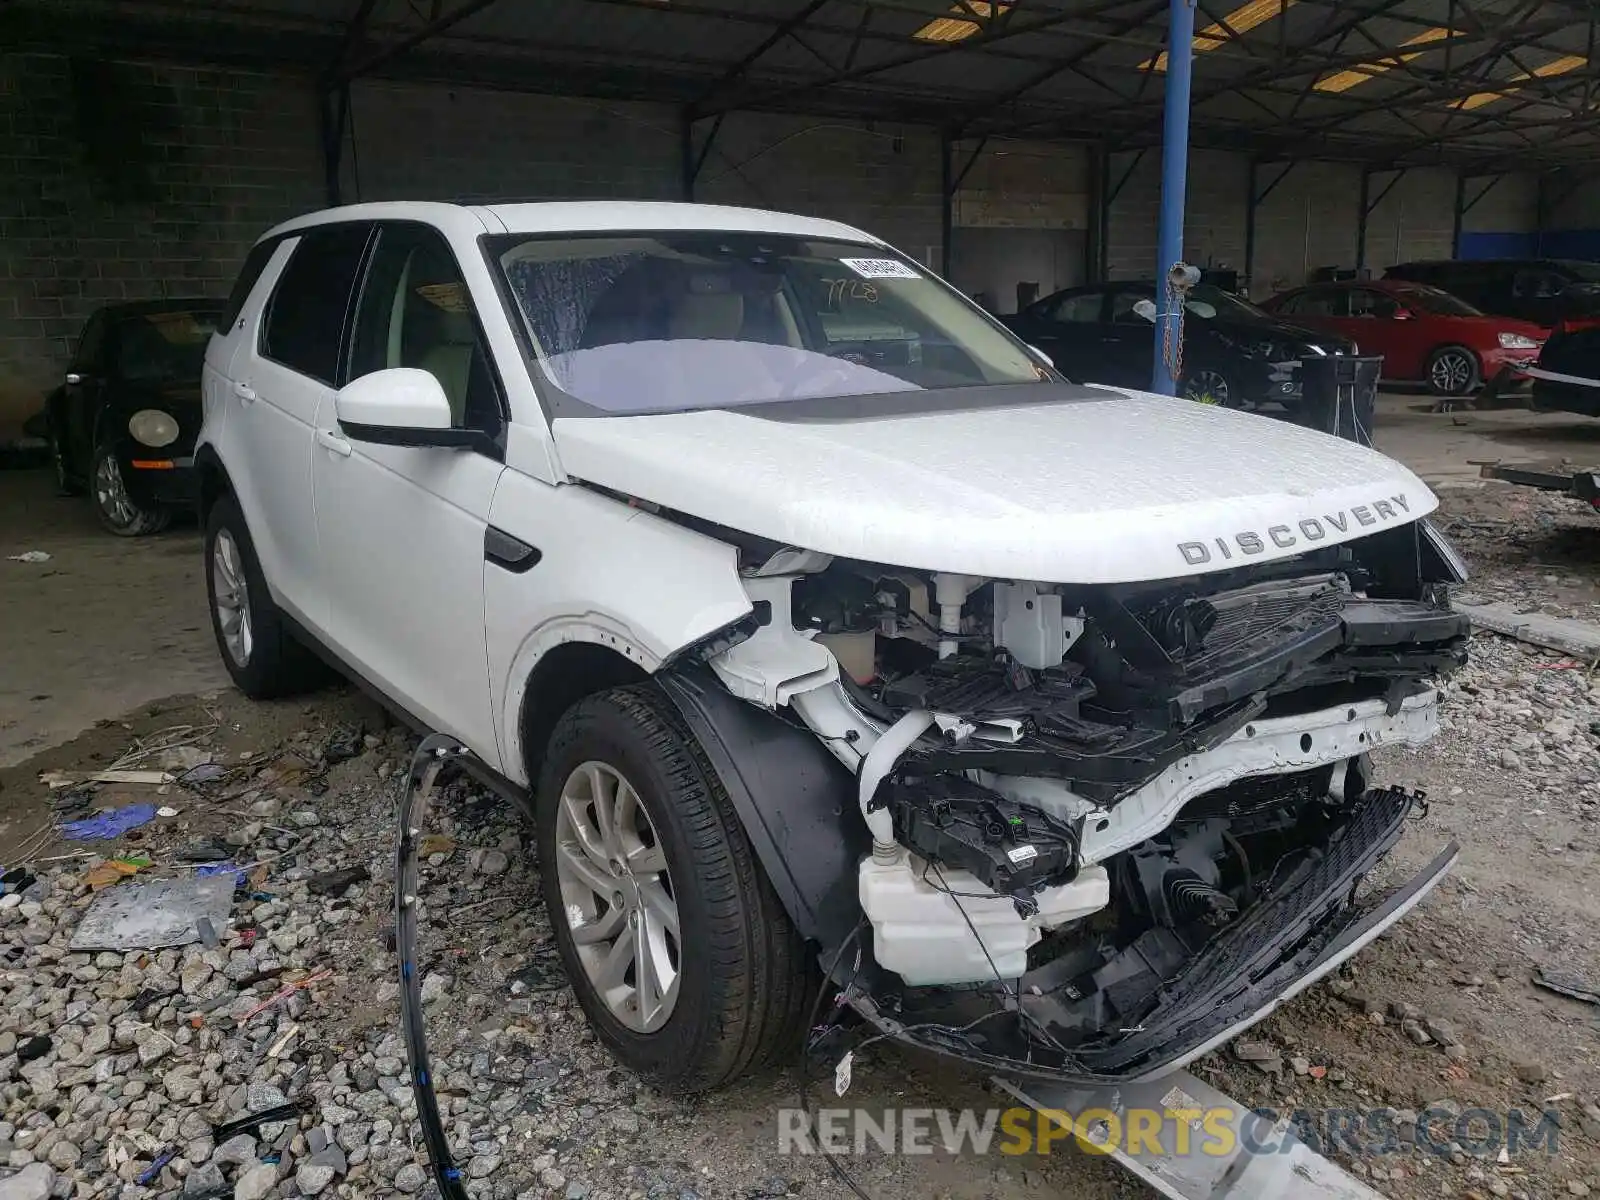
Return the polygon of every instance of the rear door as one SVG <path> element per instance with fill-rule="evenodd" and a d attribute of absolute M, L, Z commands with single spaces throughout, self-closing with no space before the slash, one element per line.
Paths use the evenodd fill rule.
<path fill-rule="evenodd" d="M 278 604 L 316 632 L 327 633 L 324 561 L 319 552 L 311 483 L 313 438 L 319 409 L 331 401 L 351 297 L 373 227 L 367 222 L 315 226 L 288 241 L 279 253 L 287 257 L 253 327 L 247 327 L 231 362 L 222 403 L 227 406 L 224 457 L 269 587 Z"/>

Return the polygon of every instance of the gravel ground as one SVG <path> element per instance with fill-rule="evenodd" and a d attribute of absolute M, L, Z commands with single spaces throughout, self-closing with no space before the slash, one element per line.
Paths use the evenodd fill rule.
<path fill-rule="evenodd" d="M 390 928 L 394 796 L 413 741 L 350 692 L 332 691 L 300 704 L 251 705 L 234 694 L 154 705 L 0 773 L 0 867 L 31 866 L 37 882 L 0 899 L 0 1173 L 0 1200 L 117 1196 L 374 1196 L 431 1194 L 405 1073 Z M 1483 633 L 1470 668 L 1446 689 L 1443 736 L 1421 752 L 1380 751 L 1388 779 L 1427 790 L 1431 811 L 1409 830 L 1378 883 L 1400 882 L 1452 837 L 1464 848 L 1455 873 L 1396 931 L 1197 1070 L 1250 1106 L 1386 1111 L 1396 1131 L 1397 1153 L 1339 1157 L 1393 1198 L 1600 1195 L 1600 1008 L 1535 986 L 1540 968 L 1600 976 L 1600 681 L 1583 665 Z M 694 1102 L 660 1095 L 618 1067 L 590 1035 L 555 958 L 522 826 L 483 791 L 453 781 L 430 822 L 421 946 L 430 1039 L 447 1126 L 473 1196 L 622 1200 L 847 1194 L 823 1162 L 777 1153 L 777 1110 L 797 1104 L 797 1073 L 749 1081 Z M 1447 494 L 1443 521 L 1474 566 L 1473 592 L 1567 616 L 1592 616 L 1600 596 L 1600 521 L 1572 501 L 1493 487 Z M 218 944 L 152 952 L 77 954 L 68 949 L 105 858 L 145 856 L 151 864 L 113 889 L 202 869 L 193 860 L 226 855 L 245 875 Z M 1043 1159 L 857 1157 L 849 1168 L 872 1197 L 1147 1196 L 1106 1162 L 1059 1152 Z M 863 1106 L 1002 1107 L 981 1080 L 879 1044 L 858 1058 L 850 1100 Z M 209 758 L 208 782 L 47 790 L 40 771 L 101 769 L 162 735 L 180 746 L 136 764 L 180 770 Z M 1440 1115 L 1474 1109 L 1557 1114 L 1557 1149 L 1497 1158 L 1499 1143 Z M 172 811 L 109 843 L 63 841 L 52 826 L 95 809 L 144 802 Z M 217 1127 L 302 1097 L 308 1110 L 219 1139 Z"/>

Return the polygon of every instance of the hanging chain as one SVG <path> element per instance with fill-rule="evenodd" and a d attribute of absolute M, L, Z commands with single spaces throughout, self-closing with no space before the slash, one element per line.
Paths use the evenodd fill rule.
<path fill-rule="evenodd" d="M 1163 339 L 1163 360 L 1174 383 L 1181 383 L 1183 364 L 1183 328 L 1185 309 L 1182 291 L 1169 280 L 1166 284 L 1166 303 L 1163 312 L 1159 316 L 1162 321 Z M 1167 317 L 1174 312 L 1176 316 L 1176 345 L 1174 345 L 1173 324 Z"/>

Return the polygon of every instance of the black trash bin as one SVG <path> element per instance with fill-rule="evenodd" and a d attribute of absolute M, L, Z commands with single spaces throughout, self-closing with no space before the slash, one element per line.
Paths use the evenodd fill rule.
<path fill-rule="evenodd" d="M 1354 356 L 1338 355 L 1309 357 L 1301 360 L 1300 377 L 1302 392 L 1301 421 L 1312 428 L 1371 447 L 1375 415 L 1375 403 L 1383 356 Z"/>

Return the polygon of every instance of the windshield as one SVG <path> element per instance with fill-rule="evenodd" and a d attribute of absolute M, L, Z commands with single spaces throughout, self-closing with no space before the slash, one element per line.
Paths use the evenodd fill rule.
<path fill-rule="evenodd" d="M 1403 289 L 1395 289 L 1391 294 L 1401 303 L 1436 315 L 1470 317 L 1485 315 L 1478 309 L 1446 291 L 1428 286 L 1416 286 Z"/>
<path fill-rule="evenodd" d="M 514 236 L 494 240 L 493 249 L 544 373 L 565 393 L 600 414 L 663 412 L 762 404 L 784 400 L 1040 381 L 1050 377 L 1021 344 L 965 299 L 915 265 L 879 247 L 768 234 L 693 232 L 576 237 Z"/>
<path fill-rule="evenodd" d="M 151 311 L 125 317 L 117 325 L 116 350 L 116 372 L 120 378 L 131 381 L 157 383 L 198 381 L 202 371 L 206 349 L 220 314 L 220 310 L 181 309 L 169 311 Z"/>
<path fill-rule="evenodd" d="M 1237 295 L 1210 284 L 1195 285 L 1189 292 L 1185 302 L 1186 311 L 1203 319 L 1220 319 L 1261 323 L 1278 324 L 1280 320 Z"/>

